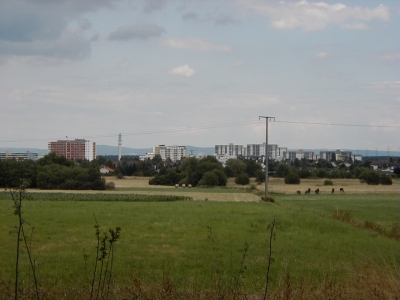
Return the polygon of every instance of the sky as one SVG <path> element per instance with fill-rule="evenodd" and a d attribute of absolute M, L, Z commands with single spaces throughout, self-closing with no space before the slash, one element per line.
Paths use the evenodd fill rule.
<path fill-rule="evenodd" d="M 0 6 L 0 151 L 13 147 L 46 149 L 50 140 L 83 138 L 104 145 L 117 145 L 120 132 L 123 147 L 146 148 L 161 144 L 206 147 L 230 143 L 242 145 L 264 143 L 266 138 L 266 121 L 261 116 L 276 117 L 268 125 L 268 142 L 292 149 L 363 149 L 400 151 L 400 2 L 396 0 L 291 1 L 245 0 L 104 0 L 92 1 L 70 0 L 1 0 Z"/>

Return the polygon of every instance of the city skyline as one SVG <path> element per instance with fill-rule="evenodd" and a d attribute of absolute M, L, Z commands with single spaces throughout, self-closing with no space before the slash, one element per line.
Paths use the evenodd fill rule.
<path fill-rule="evenodd" d="M 101 145 L 118 145 L 118 134 L 122 132 L 122 147 L 149 148 L 157 144 L 210 146 L 218 144 L 233 144 L 261 143 L 265 142 L 265 120 L 259 120 L 260 115 L 274 116 L 276 121 L 269 124 L 269 143 L 284 145 L 291 149 L 358 149 L 399 151 L 400 122 L 398 116 L 400 106 L 399 49 L 400 5 L 398 1 L 273 1 L 239 0 L 228 1 L 110 0 L 91 2 L 65 0 L 57 1 L 5 1 L 0 4 L 0 66 L 1 118 L 0 149 L 15 148 L 46 148 L 47 142 L 67 137 L 92 140 Z"/>

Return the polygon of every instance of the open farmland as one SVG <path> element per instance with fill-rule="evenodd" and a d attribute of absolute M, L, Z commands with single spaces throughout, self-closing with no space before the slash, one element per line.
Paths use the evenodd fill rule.
<path fill-rule="evenodd" d="M 398 221 L 399 196 L 396 190 L 388 191 L 392 186 L 380 186 L 381 192 L 373 194 L 355 190 L 364 184 L 354 182 L 333 187 L 344 187 L 347 194 L 295 195 L 298 186 L 283 185 L 281 179 L 271 179 L 271 189 L 282 188 L 281 192 L 274 191 L 275 204 L 259 202 L 260 197 L 235 185 L 231 180 L 226 188 L 182 188 L 149 186 L 146 179 L 130 178 L 116 181 L 117 190 L 105 193 L 112 198 L 99 201 L 78 201 L 85 193 L 71 193 L 75 200 L 57 201 L 64 195 L 53 193 L 47 198 L 41 196 L 42 190 L 31 200 L 24 200 L 23 209 L 29 232 L 33 226 L 32 249 L 40 282 L 45 287 L 53 286 L 51 296 L 61 291 L 66 295 L 64 299 L 85 299 L 90 272 L 85 271 L 84 254 L 89 256 L 89 270 L 92 265 L 96 248 L 94 215 L 104 231 L 118 226 L 122 228 L 120 241 L 116 242 L 114 299 L 123 299 L 136 292 L 134 283 L 140 281 L 143 287 L 162 287 L 167 276 L 174 289 L 182 291 L 207 291 L 222 292 L 227 290 L 238 289 L 247 295 L 262 295 L 265 285 L 265 276 L 268 263 L 268 226 L 276 216 L 276 238 L 272 243 L 274 263 L 270 267 L 270 291 L 278 298 L 280 291 L 286 291 L 289 273 L 293 299 L 315 297 L 321 299 L 327 296 L 338 299 L 371 299 L 376 292 L 376 299 L 395 299 L 399 290 L 397 276 L 400 264 L 400 253 L 398 235 L 390 236 L 383 234 L 392 230 Z M 11 294 L 15 260 L 15 234 L 9 234 L 17 223 L 11 200 L 1 199 L 0 234 L 1 245 L 0 278 L 2 291 Z M 129 194 L 187 195 L 197 201 L 151 202 L 135 202 L 113 201 L 112 195 Z M 25 256 L 21 268 L 26 288 L 31 287 L 28 263 Z M 353 223 L 333 218 L 336 211 L 348 212 L 352 217 Z M 323 180 L 305 183 L 301 189 L 318 187 L 324 192 Z M 369 221 L 383 228 L 382 232 L 356 225 Z M 303 296 L 295 297 L 298 287 L 303 285 Z M 177 294 L 171 294 L 170 299 L 178 299 Z M 374 290 L 369 290 L 366 286 L 373 286 Z M 262 186 L 256 186 L 262 191 Z"/>

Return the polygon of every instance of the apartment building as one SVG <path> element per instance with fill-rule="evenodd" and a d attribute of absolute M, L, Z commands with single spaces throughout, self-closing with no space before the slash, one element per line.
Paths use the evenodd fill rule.
<path fill-rule="evenodd" d="M 52 152 L 57 155 L 67 157 L 65 158 L 75 160 L 78 159 L 85 159 L 91 161 L 96 158 L 96 143 L 88 140 L 82 139 L 77 139 L 73 140 L 58 140 L 55 142 L 48 142 L 48 149 L 49 153 Z"/>
<path fill-rule="evenodd" d="M 154 147 L 154 154 L 159 154 L 163 160 L 170 158 L 171 160 L 172 161 L 178 161 L 187 156 L 187 151 L 186 146 L 178 146 L 176 145 L 170 146 L 161 145 L 159 146 Z"/>
<path fill-rule="evenodd" d="M 8 151 L 2 152 L 0 152 L 0 159 L 10 159 L 23 160 L 27 159 L 36 160 L 42 157 L 38 153 L 28 152 L 30 151 L 22 152 L 11 152 L 7 150 Z"/>
<path fill-rule="evenodd" d="M 247 148 L 242 145 L 235 145 L 232 143 L 228 144 L 230 145 L 215 145 L 215 155 L 227 155 L 233 157 L 238 157 L 242 156 L 246 157 L 247 155 L 246 156 Z"/>

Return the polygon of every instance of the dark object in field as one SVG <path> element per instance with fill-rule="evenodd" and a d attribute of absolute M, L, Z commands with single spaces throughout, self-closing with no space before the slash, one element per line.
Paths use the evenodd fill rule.
<path fill-rule="evenodd" d="M 315 194 L 317 194 L 318 195 L 320 191 L 319 192 L 319 188 L 315 190 Z"/>
<path fill-rule="evenodd" d="M 299 190 L 297 190 L 297 194 L 300 195 L 301 193 L 301 191 Z"/>
<path fill-rule="evenodd" d="M 309 187 L 309 189 L 305 191 L 305 194 L 310 194 L 311 189 Z"/>
<path fill-rule="evenodd" d="M 332 188 L 332 192 L 330 193 L 334 194 L 335 190 L 336 189 Z"/>
<path fill-rule="evenodd" d="M 343 188 L 340 188 L 340 192 L 343 193 L 345 193 Z"/>

